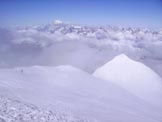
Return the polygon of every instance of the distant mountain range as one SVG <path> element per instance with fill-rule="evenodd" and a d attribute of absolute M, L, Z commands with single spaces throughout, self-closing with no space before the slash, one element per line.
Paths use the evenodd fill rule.
<path fill-rule="evenodd" d="M 52 23 L 44 25 L 27 27 L 19 27 L 7 29 L 1 28 L 0 31 L 0 39 L 1 43 L 0 48 L 0 67 L 30 66 L 35 65 L 64 65 L 69 64 L 80 68 L 89 72 L 93 72 L 95 69 L 111 59 L 115 56 L 121 53 L 125 53 L 132 58 L 141 62 L 152 68 L 155 71 L 162 76 L 162 30 L 155 30 L 143 28 L 137 28 L 127 27 L 127 28 L 112 26 L 92 26 L 73 24 L 69 23 L 65 23 L 59 20 L 57 20 Z M 94 62 L 88 63 L 92 58 Z M 75 61 L 77 56 L 78 61 Z M 13 57 L 19 57 L 16 59 Z"/>

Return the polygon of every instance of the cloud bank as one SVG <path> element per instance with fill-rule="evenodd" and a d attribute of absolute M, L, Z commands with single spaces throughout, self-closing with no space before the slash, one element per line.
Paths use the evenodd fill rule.
<path fill-rule="evenodd" d="M 63 65 L 72 65 L 80 68 L 86 71 L 91 73 L 98 67 L 102 65 L 111 59 L 115 56 L 121 53 L 125 53 L 132 58 L 141 62 L 152 68 L 155 71 L 162 76 L 162 30 L 155 31 L 147 29 L 135 28 L 123 28 L 111 26 L 102 26 L 98 27 L 90 26 L 78 25 L 59 23 L 55 23 L 34 27 L 22 27 L 14 28 L 10 29 L 0 28 L 0 68 L 9 67 L 25 66 L 40 65 L 52 66 Z"/>

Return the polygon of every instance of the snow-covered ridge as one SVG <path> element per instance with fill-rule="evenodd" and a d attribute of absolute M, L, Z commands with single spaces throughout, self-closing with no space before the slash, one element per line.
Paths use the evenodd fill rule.
<path fill-rule="evenodd" d="M 21 101 L 26 101 L 24 102 L 30 103 L 35 106 L 41 106 L 41 108 L 45 108 L 49 110 L 56 110 L 58 106 L 61 110 L 66 109 L 70 111 L 81 118 L 83 116 L 91 120 L 92 119 L 104 122 L 109 122 L 107 121 L 116 122 L 120 121 L 129 122 L 141 122 L 145 121 L 150 122 L 161 122 L 161 112 L 162 114 L 161 108 L 157 108 L 156 106 L 149 104 L 144 100 L 140 99 L 139 97 L 134 95 L 118 85 L 116 85 L 110 81 L 106 81 L 98 79 L 87 73 L 83 71 L 72 66 L 60 66 L 56 67 L 36 66 L 30 67 L 25 67 L 10 69 L 0 69 L 0 95 Z M 42 111 L 38 115 L 42 116 Z M 38 116 L 35 113 L 34 116 Z M 26 114 L 23 115 L 26 116 Z"/>
<path fill-rule="evenodd" d="M 83 121 L 79 119 L 76 120 L 72 113 L 69 117 L 68 110 L 83 119 L 83 116 L 89 120 L 98 120 L 104 122 L 162 122 L 162 88 L 161 84 L 162 70 L 162 31 L 160 30 L 155 31 L 150 29 L 132 28 L 123 28 L 111 26 L 89 26 L 65 23 L 57 20 L 53 23 L 39 26 L 27 27 L 21 27 L 9 29 L 4 29 L 0 28 L 0 105 L 0 121 L 8 121 L 17 119 L 20 121 L 28 119 L 35 122 L 47 121 L 49 116 L 54 121 L 58 122 L 59 121 Z M 63 116 L 59 113 L 65 109 L 68 115 Z M 96 70 L 93 77 L 91 73 Z M 56 108 L 59 114 L 55 113 Z M 82 120 L 87 122 L 87 119 Z M 156 74 L 157 72 L 161 77 Z M 32 118 L 34 115 L 36 118 Z M 54 112 L 49 112 L 54 110 Z"/>
<path fill-rule="evenodd" d="M 115 57 L 109 62 L 102 66 L 97 69 L 96 70 L 93 75 L 99 78 L 110 81 L 121 86 L 137 96 L 138 96 L 152 104 L 157 105 L 157 106 L 162 108 L 162 80 L 160 76 L 159 76 L 152 70 L 143 64 L 139 62 L 133 60 L 129 58 L 124 54 L 122 54 Z"/>
<path fill-rule="evenodd" d="M 118 41 L 123 40 L 131 40 L 135 41 L 144 40 L 154 41 L 161 40 L 162 42 L 162 30 L 154 30 L 143 28 L 136 28 L 126 27 L 108 26 L 90 26 L 73 24 L 63 23 L 63 22 L 59 20 L 55 20 L 54 23 L 45 25 L 38 26 L 33 28 L 34 27 L 24 27 L 17 30 L 20 32 L 25 32 L 35 30 L 39 32 L 45 32 L 49 34 L 55 34 L 65 36 L 66 38 L 70 38 L 70 36 L 68 35 L 72 34 L 81 39 L 87 38 L 100 40 L 107 39 Z M 76 39 L 78 39 L 77 37 Z"/>

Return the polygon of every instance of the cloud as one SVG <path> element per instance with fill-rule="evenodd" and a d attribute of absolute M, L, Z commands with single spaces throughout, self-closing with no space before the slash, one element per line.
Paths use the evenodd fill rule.
<path fill-rule="evenodd" d="M 0 67 L 15 67 L 20 66 L 43 65 L 63 65 L 67 64 L 76 66 L 89 72 L 93 72 L 96 68 L 105 63 L 111 59 L 118 54 L 125 53 L 136 60 L 138 60 L 148 65 L 156 71 L 162 76 L 162 73 L 157 66 L 162 60 L 162 38 L 161 31 L 156 31 L 137 29 L 129 28 L 121 29 L 123 28 L 101 27 L 103 28 L 95 27 L 79 26 L 79 28 L 75 28 L 75 26 L 61 23 L 59 24 L 40 26 L 36 27 L 22 28 L 8 29 L 0 28 Z M 159 62 L 153 66 L 153 61 Z"/>

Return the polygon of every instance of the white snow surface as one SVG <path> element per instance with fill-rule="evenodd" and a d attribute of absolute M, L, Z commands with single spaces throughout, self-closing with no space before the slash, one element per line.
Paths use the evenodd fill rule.
<path fill-rule="evenodd" d="M 55 19 L 54 24 L 61 24 L 64 23 L 60 20 L 56 20 Z"/>
<path fill-rule="evenodd" d="M 115 57 L 110 61 L 104 65 L 98 68 L 93 74 L 95 76 L 102 79 L 110 81 L 118 85 L 119 85 L 125 89 L 126 89 L 135 95 L 158 107 L 162 108 L 162 80 L 160 76 L 158 75 L 152 70 L 143 64 L 139 62 L 135 61 L 131 59 L 127 56 L 124 54 L 122 54 Z"/>
<path fill-rule="evenodd" d="M 71 66 L 45 67 L 47 66 L 34 66 L 30 67 L 24 67 L 9 69 L 0 69 L 0 95 L 6 97 L 5 99 L 17 100 L 23 103 L 28 103 L 43 109 L 40 111 L 48 110 L 52 111 L 55 110 L 64 111 L 68 113 L 68 111 L 72 112 L 74 115 L 92 120 L 104 122 L 162 122 L 162 112 L 161 108 L 152 105 L 139 98 L 139 97 L 132 94 L 123 88 L 117 85 L 112 82 L 98 79 L 87 73 L 81 70 Z M 8 116 L 8 114 L 5 114 L 4 111 L 1 111 L 0 116 L 2 119 Z M 19 108 L 15 110 L 19 113 Z M 40 114 L 38 111 L 38 115 L 42 116 L 44 115 Z M 5 105 L 4 103 L 0 103 L 0 105 Z M 46 118 L 42 118 L 47 122 Z M 26 114 L 21 115 L 26 117 Z M 13 116 L 10 118 L 15 119 Z M 24 109 L 20 111 L 25 111 Z M 61 120 L 57 122 L 62 122 Z M 38 117 L 39 122 L 40 118 Z"/>
<path fill-rule="evenodd" d="M 21 101 L 8 98 L 4 97 L 5 96 L 0 96 L 0 122 L 94 122 L 96 120 L 90 121 L 85 119 L 81 119 L 76 117 L 69 113 L 59 112 L 61 111 L 53 110 L 53 111 L 40 108 L 32 104 L 26 103 Z"/>
<path fill-rule="evenodd" d="M 82 120 L 86 121 L 90 120 L 94 121 L 109 122 L 162 122 L 162 105 L 161 78 L 155 73 L 158 73 L 162 78 L 162 30 L 155 30 L 144 28 L 123 27 L 109 26 L 93 26 L 65 23 L 57 19 L 54 23 L 37 26 L 9 28 L 0 28 L 0 100 L 0 104 L 2 107 L 0 110 L 0 121 L 22 121 L 22 119 L 17 120 L 15 116 L 22 114 L 17 117 L 25 119 L 28 114 L 28 110 L 31 110 L 31 116 L 36 116 L 35 120 L 29 118 L 29 122 L 49 121 L 46 117 L 42 119 L 36 115 L 43 116 L 44 111 L 51 111 L 54 113 L 59 113 L 58 117 L 62 118 L 62 111 L 68 114 L 71 113 L 75 116 L 83 118 Z M 80 119 L 74 120 L 65 119 L 66 118 L 56 121 L 59 122 L 63 120 L 80 122 Z M 30 109 L 30 104 L 31 105 L 37 107 L 39 111 Z M 125 55 L 116 56 L 122 53 L 127 54 Z M 26 104 L 29 108 L 26 112 L 26 108 Z M 12 111 L 17 114 L 11 115 Z M 91 74 L 96 70 L 94 74 L 96 77 Z M 12 106 L 16 107 L 13 111 Z M 126 55 L 130 57 L 129 59 Z"/>

